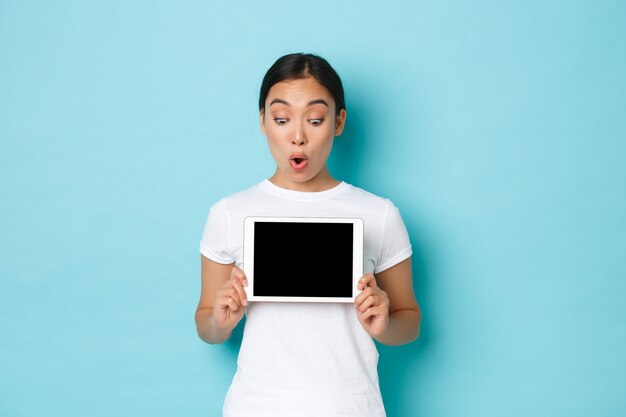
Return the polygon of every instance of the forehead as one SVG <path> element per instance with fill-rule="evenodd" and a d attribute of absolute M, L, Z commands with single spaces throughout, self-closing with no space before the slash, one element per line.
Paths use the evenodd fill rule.
<path fill-rule="evenodd" d="M 313 77 L 308 77 L 301 79 L 286 80 L 277 83 L 272 86 L 269 91 L 266 99 L 266 103 L 270 103 L 274 99 L 279 98 L 284 100 L 293 105 L 305 105 L 312 100 L 321 98 L 326 100 L 329 105 L 335 105 L 334 100 L 330 92 Z"/>

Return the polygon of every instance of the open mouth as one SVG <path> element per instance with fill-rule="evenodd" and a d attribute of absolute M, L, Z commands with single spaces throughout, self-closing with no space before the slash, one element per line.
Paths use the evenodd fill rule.
<path fill-rule="evenodd" d="M 292 157 L 290 160 L 291 167 L 297 170 L 302 169 L 307 165 L 308 161 L 306 158 L 299 156 L 295 157 Z"/>

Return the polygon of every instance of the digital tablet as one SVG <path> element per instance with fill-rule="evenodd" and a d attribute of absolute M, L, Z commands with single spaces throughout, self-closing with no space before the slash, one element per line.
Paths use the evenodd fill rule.
<path fill-rule="evenodd" d="M 363 275 L 363 220 L 354 218 L 308 218 L 286 217 L 247 217 L 244 221 L 243 269 L 248 280 L 248 286 L 244 287 L 249 301 L 318 302 L 353 302 L 359 291 L 357 287 L 358 281 Z"/>

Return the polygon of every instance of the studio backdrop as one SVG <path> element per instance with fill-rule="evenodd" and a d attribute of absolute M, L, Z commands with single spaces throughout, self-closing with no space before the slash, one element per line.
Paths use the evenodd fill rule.
<path fill-rule="evenodd" d="M 315 2 L 119 1 L 4 1 L 0 1 L 0 411 L 2 417 L 218 416 L 235 370 L 242 329 L 223 345 L 207 345 L 196 334 L 194 315 L 200 292 L 199 242 L 209 207 L 221 198 L 270 177 L 275 167 L 259 128 L 258 92 L 264 72 L 280 55 L 300 51 L 322 54 L 337 69 L 345 84 L 348 118 L 344 134 L 336 139 L 329 165 L 333 176 L 395 201 L 405 221 L 413 244 L 414 289 L 424 316 L 419 340 L 401 347 L 378 346 L 380 382 L 388 416 L 573 417 L 626 415 L 626 303 L 626 24 L 626 4 L 622 1 L 319 1 Z"/>

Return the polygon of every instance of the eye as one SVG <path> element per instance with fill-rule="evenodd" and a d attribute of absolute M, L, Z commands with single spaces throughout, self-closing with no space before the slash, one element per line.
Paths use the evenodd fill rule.
<path fill-rule="evenodd" d="M 279 125 L 285 125 L 283 124 L 287 123 L 288 119 L 284 118 L 274 118 L 273 120 Z"/>
<path fill-rule="evenodd" d="M 325 119 L 319 118 L 321 119 L 309 119 L 309 123 L 310 123 L 314 126 L 318 126 L 322 124 L 324 120 Z"/>

